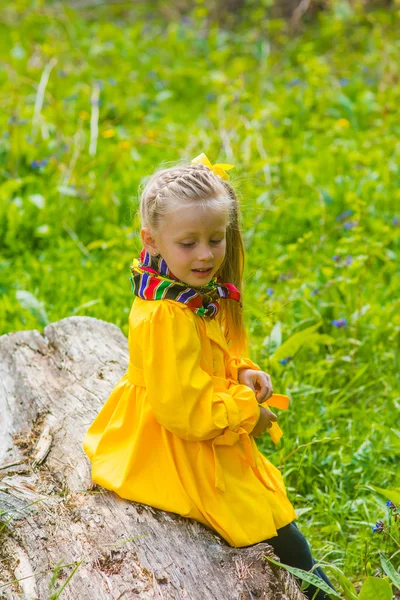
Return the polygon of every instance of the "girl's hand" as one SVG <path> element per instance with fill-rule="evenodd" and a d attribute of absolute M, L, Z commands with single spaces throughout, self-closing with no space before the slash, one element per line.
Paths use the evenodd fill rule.
<path fill-rule="evenodd" d="M 269 399 L 273 395 L 273 390 L 270 375 L 262 371 L 250 369 L 241 369 L 238 374 L 238 382 L 242 384 L 246 385 L 252 389 L 256 395 L 257 403 L 262 403 Z"/>
<path fill-rule="evenodd" d="M 260 436 L 268 430 L 272 425 L 272 423 L 277 421 L 277 416 L 269 410 L 262 406 L 260 406 L 260 416 L 258 421 L 253 429 L 250 433 L 255 439 Z"/>

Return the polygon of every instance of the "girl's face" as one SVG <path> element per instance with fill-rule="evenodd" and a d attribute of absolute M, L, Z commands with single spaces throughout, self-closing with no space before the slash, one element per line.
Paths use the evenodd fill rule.
<path fill-rule="evenodd" d="M 142 228 L 141 235 L 144 247 L 151 254 L 157 253 L 162 256 L 175 277 L 193 287 L 203 286 L 210 282 L 224 261 L 226 246 L 226 233 L 228 214 L 218 212 L 214 209 L 203 209 L 201 205 L 193 205 L 189 208 L 180 208 L 164 217 L 162 227 L 158 234 L 152 234 L 148 228 Z M 198 272 L 205 269 L 207 272 Z"/>

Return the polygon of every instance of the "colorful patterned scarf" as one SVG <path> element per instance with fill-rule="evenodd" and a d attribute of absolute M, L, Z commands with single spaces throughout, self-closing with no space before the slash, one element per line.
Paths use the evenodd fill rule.
<path fill-rule="evenodd" d="M 168 267 L 164 259 L 160 256 L 153 256 L 143 248 L 140 254 L 140 260 L 134 259 L 130 269 L 132 274 L 130 278 L 133 293 L 140 298 L 147 300 L 155 300 L 168 299 L 186 304 L 192 311 L 200 316 L 214 318 L 219 311 L 219 303 L 216 299 L 232 299 L 239 302 L 242 307 L 239 290 L 232 284 L 218 282 L 216 275 L 207 285 L 194 288 L 176 278 Z"/>

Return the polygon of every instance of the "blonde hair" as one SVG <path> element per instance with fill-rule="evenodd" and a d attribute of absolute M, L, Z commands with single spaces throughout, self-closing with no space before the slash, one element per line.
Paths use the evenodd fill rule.
<path fill-rule="evenodd" d="M 164 216 L 182 206 L 200 202 L 204 209 L 209 208 L 229 213 L 226 234 L 226 249 L 224 261 L 217 274 L 222 283 L 233 283 L 239 290 L 243 299 L 244 244 L 241 232 L 239 199 L 232 185 L 215 174 L 206 166 L 202 164 L 185 164 L 166 168 L 159 169 L 152 174 L 141 191 L 139 208 L 142 226 L 147 227 L 155 234 L 159 231 Z M 244 327 L 243 310 L 239 303 L 231 300 L 227 301 L 221 300 L 219 317 L 225 337 L 234 356 L 239 357 L 248 350 L 249 340 Z"/>

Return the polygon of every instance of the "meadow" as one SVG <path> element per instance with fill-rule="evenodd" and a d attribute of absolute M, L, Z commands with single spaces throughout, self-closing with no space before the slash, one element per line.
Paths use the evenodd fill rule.
<path fill-rule="evenodd" d="M 241 198 L 246 256 L 244 304 L 253 360 L 271 375 L 275 391 L 292 396 L 290 410 L 278 414 L 284 437 L 275 449 L 268 435 L 256 441 L 267 457 L 282 470 L 290 497 L 297 510 L 299 527 L 311 542 L 314 554 L 340 590 L 350 580 L 358 589 L 367 576 L 379 574 L 381 550 L 397 569 L 400 564 L 400 535 L 387 500 L 400 505 L 400 268 L 400 141 L 399 10 L 365 12 L 357 3 L 337 2 L 295 34 L 281 20 L 264 21 L 254 3 L 246 18 L 228 29 L 209 21 L 204 3 L 198 2 L 188 16 L 168 22 L 140 7 L 122 9 L 105 4 L 94 10 L 69 8 L 66 4 L 7 0 L 1 9 L 0 40 L 1 125 L 0 136 L 0 335 L 27 328 L 42 331 L 47 324 L 72 315 L 91 316 L 117 324 L 127 336 L 132 297 L 129 266 L 140 250 L 137 210 L 139 185 L 156 169 L 205 152 L 213 163 L 224 162 L 236 165 L 229 175 Z M 385 532 L 374 526 L 378 519 L 385 523 Z"/>

